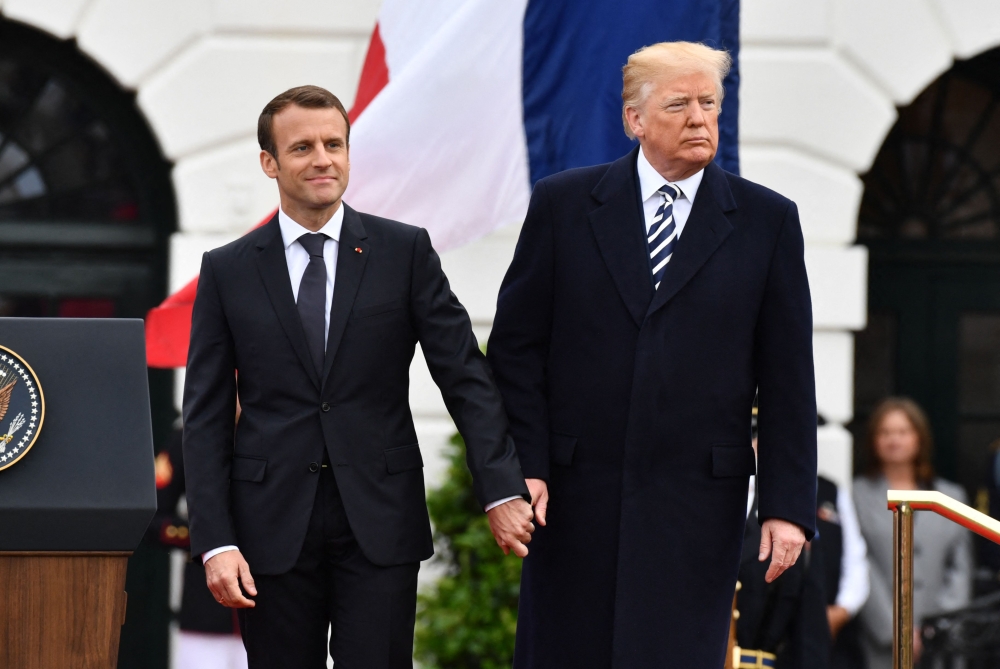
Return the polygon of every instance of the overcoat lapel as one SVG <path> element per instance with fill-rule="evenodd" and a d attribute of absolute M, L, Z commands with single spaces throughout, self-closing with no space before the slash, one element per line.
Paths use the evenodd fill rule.
<path fill-rule="evenodd" d="M 611 164 L 604 176 L 590 194 L 602 205 L 589 214 L 591 226 L 604 261 L 627 308 L 637 326 L 641 326 L 653 295 L 653 289 L 647 254 L 647 244 L 643 232 L 643 215 L 639 207 L 637 179 L 634 167 L 637 157 L 638 148 Z"/>
<path fill-rule="evenodd" d="M 357 212 L 345 204 L 344 218 L 341 234 L 331 310 L 324 369 L 322 377 L 324 385 L 329 375 L 353 306 L 371 250 L 369 244 L 365 240 L 367 236 L 360 217 Z"/>
<path fill-rule="evenodd" d="M 736 205 L 723 170 L 712 161 L 705 169 L 705 173 L 691 212 L 675 251 L 649 307 L 648 315 L 662 307 L 682 289 L 708 260 L 734 229 L 724 212 L 735 210 Z"/>
<path fill-rule="evenodd" d="M 277 214 L 266 224 L 265 232 L 258 244 L 257 266 L 269 298 L 287 338 L 316 387 L 320 389 L 320 379 L 309 351 L 294 298 Z"/>

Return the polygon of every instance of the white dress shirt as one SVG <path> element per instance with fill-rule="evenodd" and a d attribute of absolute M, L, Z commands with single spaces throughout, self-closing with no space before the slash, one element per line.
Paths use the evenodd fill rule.
<path fill-rule="evenodd" d="M 637 169 L 644 216 L 647 233 L 651 228 L 655 220 L 656 211 L 663 202 L 663 196 L 657 191 L 665 184 L 672 183 L 681 189 L 681 195 L 673 202 L 673 215 L 678 240 L 682 233 L 688 219 L 699 188 L 704 175 L 704 168 L 688 178 L 674 182 L 668 182 L 649 162 L 640 148 L 637 160 Z"/>
<path fill-rule="evenodd" d="M 837 499 L 837 511 L 841 522 L 843 548 L 840 577 L 836 604 L 842 607 L 853 617 L 858 613 L 867 600 L 870 591 L 869 570 L 867 558 L 867 545 L 862 535 L 852 496 L 843 486 L 838 486 Z"/>
<path fill-rule="evenodd" d="M 856 615 L 868 599 L 870 587 L 867 557 L 867 546 L 861 533 L 851 494 L 847 492 L 843 486 L 837 486 L 837 513 L 842 531 L 842 546 L 841 569 L 837 596 L 835 604 L 845 609 L 852 617 Z M 749 520 L 756 492 L 755 487 L 756 476 L 750 476 L 746 515 Z"/>

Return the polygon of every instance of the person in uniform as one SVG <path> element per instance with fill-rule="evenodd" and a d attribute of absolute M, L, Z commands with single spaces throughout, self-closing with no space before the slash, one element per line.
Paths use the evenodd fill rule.
<path fill-rule="evenodd" d="M 189 551 L 183 574 L 181 608 L 178 616 L 179 632 L 172 665 L 181 669 L 247 669 L 247 658 L 241 637 L 235 610 L 227 608 L 218 603 L 207 586 L 204 566 L 201 560 L 190 558 L 190 536 L 187 518 L 181 507 L 185 493 L 185 480 L 183 463 L 182 430 L 178 427 L 172 434 L 167 447 L 156 456 L 157 512 L 149 528 L 150 538 L 166 547 Z"/>
<path fill-rule="evenodd" d="M 818 549 L 825 539 L 821 529 L 815 539 L 807 544 L 800 559 L 778 579 L 770 583 L 765 580 L 767 565 L 757 558 L 761 529 L 758 513 L 757 476 L 750 477 L 747 501 L 747 513 L 736 601 L 737 618 L 736 625 L 737 649 L 731 666 L 735 669 L 759 669 L 763 667 L 783 669 L 825 669 L 829 667 L 831 635 L 827 621 L 825 583 L 826 571 L 824 564 L 825 551 Z M 757 450 L 757 407 L 753 411 L 753 448 Z"/>

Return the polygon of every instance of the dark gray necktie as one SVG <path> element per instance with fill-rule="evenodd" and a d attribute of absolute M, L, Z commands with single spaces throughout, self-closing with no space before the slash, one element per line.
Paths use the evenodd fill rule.
<path fill-rule="evenodd" d="M 322 374 L 325 360 L 326 304 L 327 270 L 323 255 L 324 242 L 329 238 L 323 233 L 308 233 L 301 236 L 297 241 L 309 254 L 310 259 L 299 286 L 297 301 L 297 307 L 310 352 L 318 372 Z"/>

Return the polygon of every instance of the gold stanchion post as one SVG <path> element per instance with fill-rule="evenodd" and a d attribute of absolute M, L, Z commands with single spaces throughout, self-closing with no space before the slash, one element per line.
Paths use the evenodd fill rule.
<path fill-rule="evenodd" d="M 893 508 L 894 529 L 893 534 L 893 566 L 894 588 L 893 614 L 894 630 L 893 657 L 893 669 L 913 669 L 913 509 L 909 503 L 903 501 Z"/>

